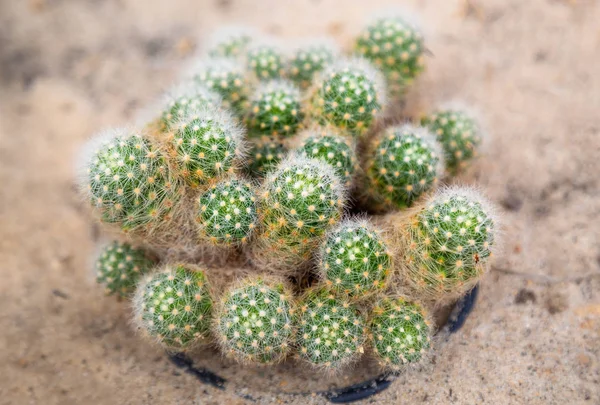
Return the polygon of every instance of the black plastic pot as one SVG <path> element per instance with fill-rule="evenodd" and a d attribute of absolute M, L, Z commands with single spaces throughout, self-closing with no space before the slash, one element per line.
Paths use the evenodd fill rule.
<path fill-rule="evenodd" d="M 387 372 L 376 377 L 357 384 L 333 390 L 318 392 L 317 394 L 321 395 L 333 403 L 349 403 L 367 398 L 380 392 L 388 388 L 393 381 L 399 374 L 392 372 Z M 446 324 L 438 333 L 449 335 L 456 332 L 461 328 L 474 307 L 478 294 L 479 286 L 477 286 L 457 302 L 451 312 Z M 195 367 L 191 358 L 183 354 L 170 354 L 169 357 L 172 362 L 186 372 L 196 377 L 200 382 L 211 385 L 220 389 L 225 389 L 228 381 L 208 369 Z M 303 395 L 305 396 L 312 395 L 312 393 L 290 393 L 286 395 L 295 396 Z"/>

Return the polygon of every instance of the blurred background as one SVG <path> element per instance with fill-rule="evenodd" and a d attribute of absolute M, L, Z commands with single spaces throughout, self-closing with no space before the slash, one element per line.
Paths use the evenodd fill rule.
<path fill-rule="evenodd" d="M 89 260 L 100 233 L 81 206 L 73 179 L 74 162 L 79 146 L 98 129 L 130 123 L 143 108 L 157 99 L 177 78 L 189 59 L 202 49 L 202 39 L 221 24 L 240 23 L 286 39 L 329 35 L 345 46 L 370 15 L 386 7 L 405 7 L 419 17 L 430 53 L 426 71 L 406 99 L 410 113 L 424 112 L 444 101 L 458 99 L 479 107 L 489 133 L 488 152 L 463 182 L 475 181 L 504 210 L 505 247 L 483 286 L 476 309 L 463 328 L 436 354 L 431 372 L 405 375 L 373 400 L 383 403 L 600 404 L 600 393 L 600 53 L 600 3 L 596 0 L 424 0 L 418 1 L 308 0 L 284 1 L 200 0 L 141 1 L 135 0 L 0 0 L 0 382 L 0 404 L 229 404 L 255 402 L 295 403 L 324 402 L 321 397 L 297 398 L 264 390 L 265 381 L 259 370 L 247 369 L 243 391 L 234 385 L 223 391 L 204 385 L 173 367 L 162 352 L 144 344 L 129 325 L 127 303 L 104 298 L 94 279 Z"/>

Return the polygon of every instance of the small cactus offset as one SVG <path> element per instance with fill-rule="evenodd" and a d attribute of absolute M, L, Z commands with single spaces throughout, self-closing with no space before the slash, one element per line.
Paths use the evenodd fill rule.
<path fill-rule="evenodd" d="M 214 326 L 214 332 L 223 351 L 241 363 L 274 363 L 283 359 L 290 350 L 293 337 L 292 318 L 294 311 L 294 304 L 292 296 L 282 280 L 271 279 L 260 276 L 253 276 L 245 279 L 226 291 L 216 314 Z"/>
<path fill-rule="evenodd" d="M 252 185 L 239 179 L 234 178 L 217 183 L 199 197 L 197 220 L 200 226 L 201 235 L 216 244 L 231 244 L 246 243 L 250 237 L 257 224 L 256 198 L 254 189 Z"/>
<path fill-rule="evenodd" d="M 304 109 L 301 103 L 300 91 L 290 82 L 286 80 L 271 80 L 273 81 L 264 82 L 259 86 L 251 98 L 249 108 L 245 120 L 249 132 L 249 136 L 253 137 L 266 136 L 279 136 L 286 137 L 294 135 L 301 126 L 304 119 Z"/>
<path fill-rule="evenodd" d="M 222 100 L 219 94 L 202 86 L 197 85 L 194 83 L 188 83 L 178 86 L 167 94 L 161 116 L 161 130 L 165 131 L 170 129 L 172 125 L 175 125 L 187 116 L 205 108 L 218 108 L 222 105 Z"/>
<path fill-rule="evenodd" d="M 354 306 L 344 299 L 336 298 L 332 293 L 325 289 L 317 287 L 308 291 L 298 305 L 298 311 L 295 321 L 297 332 L 296 344 L 299 357 L 305 360 L 315 367 L 331 373 L 341 370 L 345 366 L 358 360 L 364 352 L 364 344 L 367 336 L 365 322 L 362 316 Z"/>
<path fill-rule="evenodd" d="M 419 304 L 407 301 L 402 298 L 392 298 L 386 297 L 377 302 L 372 311 L 369 323 L 371 344 L 374 352 L 379 361 L 387 368 L 394 369 L 421 361 L 430 349 L 433 330 L 432 324 L 428 317 L 427 313 Z"/>
<path fill-rule="evenodd" d="M 475 120 L 464 111 L 452 109 L 438 111 L 423 118 L 421 123 L 431 131 L 437 138 L 444 150 L 446 166 L 453 175 L 465 168 L 472 159 L 477 156 L 477 149 L 481 142 L 481 131 Z"/>
<path fill-rule="evenodd" d="M 325 67 L 333 62 L 334 58 L 338 53 L 337 47 L 328 41 L 313 41 L 294 50 L 293 54 L 290 58 L 287 70 L 287 77 L 296 83 L 300 88 L 305 89 L 309 88 L 312 84 L 314 79 Z"/>
<path fill-rule="evenodd" d="M 405 281 L 424 298 L 438 300 L 450 299 L 462 295 L 472 288 L 486 271 L 488 260 L 493 252 L 497 237 L 497 221 L 492 208 L 480 194 L 468 188 L 458 187 L 451 187 L 437 192 L 427 203 L 425 207 L 413 217 L 407 230 L 404 277 Z"/>
<path fill-rule="evenodd" d="M 211 324 L 213 303 L 204 272 L 192 266 L 177 264 L 168 264 L 162 269 L 148 276 L 138 285 L 133 301 L 136 322 L 141 329 L 167 349 L 176 350 L 185 350 L 200 342 L 208 336 Z"/>
<path fill-rule="evenodd" d="M 254 140 L 252 145 L 248 153 L 247 166 L 248 173 L 253 177 L 262 178 L 270 171 L 275 169 L 279 163 L 283 160 L 287 152 L 286 146 L 277 138 L 267 138 L 269 139 Z"/>
<path fill-rule="evenodd" d="M 353 178 L 357 165 L 355 147 L 349 139 L 330 130 L 325 129 L 321 132 L 315 131 L 308 131 L 309 135 L 295 151 L 303 156 L 320 160 L 330 165 L 334 170 L 346 187 L 351 187 Z"/>
<path fill-rule="evenodd" d="M 208 55 L 217 58 L 219 57 L 234 58 L 242 57 L 256 35 L 253 30 L 247 27 L 239 26 L 226 26 L 217 31 L 210 37 L 208 45 Z"/>
<path fill-rule="evenodd" d="M 188 184 L 195 185 L 201 185 L 213 183 L 225 175 L 233 172 L 243 154 L 243 130 L 227 112 L 209 108 L 205 108 L 185 117 L 176 124 L 169 136 L 170 143 L 174 149 L 175 161 L 179 171 Z"/>
<path fill-rule="evenodd" d="M 374 293 L 380 292 L 386 287 L 391 269 L 391 255 L 379 231 L 366 220 L 350 219 L 344 221 L 328 232 L 321 246 L 318 267 L 319 275 L 331 289 L 340 295 L 358 299 Z"/>
<path fill-rule="evenodd" d="M 422 34 L 402 17 L 392 16 L 377 19 L 367 26 L 356 40 L 355 48 L 358 53 L 370 61 L 383 72 L 386 77 L 391 94 L 400 95 L 424 69 L 424 61 L 423 54 L 425 49 Z"/>
<path fill-rule="evenodd" d="M 354 136 L 364 135 L 371 127 L 382 110 L 385 103 L 384 81 L 380 73 L 373 68 L 369 63 L 362 59 L 351 59 L 339 61 L 326 68 L 316 81 L 311 93 L 310 106 L 310 114 L 322 124 L 328 124 L 345 131 Z"/>
<path fill-rule="evenodd" d="M 155 263 L 144 250 L 132 247 L 130 244 L 117 241 L 116 240 L 104 247 L 96 262 L 97 282 L 105 286 L 105 291 L 107 295 L 111 295 L 116 294 L 122 297 L 127 297 L 134 291 L 136 284 L 142 275 L 147 272 L 153 267 Z"/>
<path fill-rule="evenodd" d="M 266 80 L 283 78 L 285 75 L 285 71 L 287 60 L 282 50 L 277 46 L 264 43 L 257 43 L 248 50 L 246 55 L 248 70 L 253 73 L 258 80 Z"/>
<path fill-rule="evenodd" d="M 383 131 L 374 143 L 366 170 L 369 183 L 370 196 L 383 202 L 385 206 L 400 208 L 410 207 L 419 196 L 436 186 L 442 173 L 442 160 L 441 149 L 435 139 L 427 131 L 422 128 L 405 125 L 400 127 L 392 127 Z"/>
<path fill-rule="evenodd" d="M 172 174 L 162 150 L 156 147 L 142 135 L 125 129 L 115 129 L 101 134 L 87 145 L 92 154 L 87 154 L 83 169 L 85 172 L 82 181 L 86 186 L 86 192 L 92 206 L 98 209 L 102 222 L 118 224 L 124 232 L 156 227 L 161 221 L 168 219 L 174 205 L 180 198 L 182 189 Z"/>

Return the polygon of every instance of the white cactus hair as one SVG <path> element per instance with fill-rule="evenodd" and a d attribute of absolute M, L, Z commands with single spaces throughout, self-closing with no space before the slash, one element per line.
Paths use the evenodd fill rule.
<path fill-rule="evenodd" d="M 480 142 L 478 149 L 482 152 L 486 152 L 490 146 L 491 136 L 489 136 L 490 132 L 482 111 L 478 107 L 461 99 L 454 98 L 442 102 L 434 109 L 433 113 L 444 111 L 453 111 L 463 113 L 474 122 L 480 137 Z"/>
<path fill-rule="evenodd" d="M 389 20 L 398 19 L 424 36 L 429 36 L 430 33 L 424 33 L 423 30 L 427 28 L 425 26 L 422 22 L 421 14 L 412 8 L 404 7 L 391 6 L 380 9 L 368 16 L 365 22 L 361 27 L 362 29 L 375 23 L 380 20 Z"/>
<path fill-rule="evenodd" d="M 256 101 L 260 99 L 265 95 L 271 93 L 280 91 L 290 96 L 295 99 L 300 100 L 301 98 L 301 92 L 295 84 L 289 80 L 285 79 L 271 79 L 273 80 L 263 81 L 259 84 L 251 97 L 251 101 Z"/>

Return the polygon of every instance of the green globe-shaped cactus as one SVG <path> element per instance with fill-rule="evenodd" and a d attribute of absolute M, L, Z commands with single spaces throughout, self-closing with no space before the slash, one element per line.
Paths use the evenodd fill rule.
<path fill-rule="evenodd" d="M 433 329 L 426 312 L 419 304 L 407 301 L 402 298 L 393 299 L 385 297 L 374 306 L 369 324 L 371 334 L 370 338 L 374 353 L 380 362 L 387 368 L 397 369 L 412 363 L 416 363 L 422 360 L 430 348 Z"/>
<path fill-rule="evenodd" d="M 212 319 L 212 310 L 213 304 L 204 272 L 189 265 L 175 265 L 169 264 L 159 271 L 146 277 L 137 287 L 133 302 L 136 322 L 143 331 L 166 348 L 176 350 L 185 350 L 200 342 L 208 336 Z"/>
<path fill-rule="evenodd" d="M 292 317 L 294 310 L 294 304 L 292 296 L 283 281 L 260 276 L 246 278 L 233 287 L 226 291 L 217 312 L 214 330 L 217 340 L 224 352 L 240 362 L 267 363 L 274 363 L 283 359 L 289 352 L 293 338 Z"/>
<path fill-rule="evenodd" d="M 407 230 L 406 241 L 406 249 L 405 278 L 409 285 L 423 297 L 435 299 L 453 298 L 463 294 L 473 287 L 485 272 L 497 238 L 497 222 L 492 208 L 479 193 L 467 188 L 453 187 L 437 192 L 427 203 L 426 207 L 414 216 Z"/>
<path fill-rule="evenodd" d="M 253 86 L 252 82 L 242 65 L 231 59 L 227 58 L 215 58 L 203 61 L 194 66 L 191 72 L 193 80 L 198 84 L 207 88 L 219 94 L 222 98 L 222 104 L 223 108 L 230 109 L 233 113 L 242 115 L 248 106 L 248 97 L 252 90 Z"/>
<path fill-rule="evenodd" d="M 224 111 L 209 108 L 205 108 L 185 117 L 173 126 L 173 130 L 169 137 L 174 150 L 176 164 L 185 181 L 192 185 L 201 185 L 214 183 L 227 174 L 230 174 L 239 163 L 244 148 L 243 141 L 243 130 L 234 120 L 232 116 Z"/>
<path fill-rule="evenodd" d="M 301 89 L 306 89 L 311 86 L 316 75 L 320 73 L 325 67 L 333 62 L 335 56 L 339 53 L 335 44 L 331 41 L 313 41 L 295 49 L 289 61 L 287 72 L 287 77 L 298 85 Z"/>
<path fill-rule="evenodd" d="M 382 132 L 375 142 L 366 170 L 368 178 L 370 195 L 381 201 L 388 207 L 404 208 L 410 206 L 422 194 L 436 186 L 442 171 L 442 158 L 439 146 L 435 139 L 424 129 L 407 125 L 399 127 L 391 127 Z"/>
<path fill-rule="evenodd" d="M 422 34 L 413 26 L 408 23 L 401 17 L 391 16 L 376 19 L 363 30 L 356 40 L 355 51 L 370 61 L 385 74 L 391 94 L 400 95 L 424 69 L 424 61 L 423 54 L 425 50 Z"/>
<path fill-rule="evenodd" d="M 285 71 L 287 59 L 282 50 L 277 46 L 265 43 L 258 43 L 251 47 L 247 52 L 246 56 L 248 68 L 259 80 L 279 79 L 285 76 Z"/>
<path fill-rule="evenodd" d="M 220 57 L 237 58 L 243 55 L 256 35 L 253 30 L 247 27 L 239 26 L 224 26 L 212 34 L 209 40 L 207 48 L 208 50 L 208 55 L 212 57 Z"/>
<path fill-rule="evenodd" d="M 298 305 L 298 310 L 295 320 L 297 331 L 296 344 L 299 356 L 314 366 L 329 372 L 334 372 L 355 361 L 361 356 L 364 351 L 363 345 L 367 337 L 365 321 L 356 308 L 347 301 L 337 298 L 327 290 L 317 287 L 317 289 L 309 290 Z"/>
<path fill-rule="evenodd" d="M 268 139 L 255 140 L 249 150 L 247 162 L 247 170 L 250 175 L 259 178 L 263 178 L 269 171 L 274 170 L 277 166 L 284 158 L 287 152 L 286 146 L 277 138 L 270 138 Z"/>
<path fill-rule="evenodd" d="M 180 85 L 171 91 L 166 95 L 161 115 L 161 130 L 168 130 L 187 116 L 205 108 L 217 108 L 221 106 L 222 100 L 219 94 L 202 86 L 197 85 L 195 82 L 189 82 Z"/>
<path fill-rule="evenodd" d="M 115 129 L 102 134 L 88 143 L 87 148 L 90 153 L 84 153 L 83 172 L 82 181 L 85 185 L 87 195 L 93 207 L 97 209 L 103 222 L 118 224 L 123 231 L 130 231 L 153 228 L 163 221 L 168 219 L 174 205 L 180 198 L 182 189 L 170 170 L 162 150 L 157 148 L 147 139 L 139 134 L 123 129 Z"/>
<path fill-rule="evenodd" d="M 474 119 L 464 111 L 449 109 L 437 112 L 422 119 L 422 124 L 430 130 L 437 138 L 444 150 L 445 162 L 449 171 L 454 174 L 465 168 L 472 159 L 477 156 L 477 148 L 481 142 L 481 131 Z"/>
<path fill-rule="evenodd" d="M 201 235 L 216 244 L 235 244 L 247 242 L 256 226 L 257 221 L 256 198 L 253 186 L 239 179 L 231 179 L 217 183 L 199 197 L 197 220 L 200 226 Z"/>
<path fill-rule="evenodd" d="M 147 254 L 144 250 L 132 247 L 131 244 L 114 241 L 105 247 L 96 261 L 97 282 L 104 285 L 106 294 L 109 295 L 117 294 L 122 297 L 127 297 L 134 291 L 136 284 L 142 275 L 152 268 L 155 263 Z"/>
<path fill-rule="evenodd" d="M 304 109 L 301 103 L 300 91 L 290 82 L 285 80 L 273 80 L 261 84 L 251 98 L 248 112 L 245 119 L 248 129 L 250 137 L 269 136 L 279 136 L 286 137 L 294 135 L 301 126 L 305 116 Z"/>
<path fill-rule="evenodd" d="M 321 132 L 315 131 L 309 131 L 307 137 L 295 151 L 303 156 L 320 160 L 330 165 L 334 170 L 346 187 L 350 187 L 356 170 L 357 162 L 355 148 L 351 141 L 345 137 L 337 134 L 333 131 L 325 130 Z"/>
<path fill-rule="evenodd" d="M 383 89 L 383 79 L 380 73 L 373 68 L 369 63 L 361 59 L 342 60 L 326 68 L 316 81 L 311 93 L 310 102 L 310 114 L 322 124 L 328 124 L 345 131 L 354 136 L 359 136 L 364 134 L 369 130 L 385 104 L 385 95 Z"/>
<path fill-rule="evenodd" d="M 379 231 L 365 220 L 355 219 L 350 219 L 344 221 L 328 232 L 320 250 L 320 258 L 318 266 L 319 275 L 332 290 L 340 295 L 358 299 L 381 291 L 386 287 L 390 272 L 392 262 L 390 253 Z"/>

